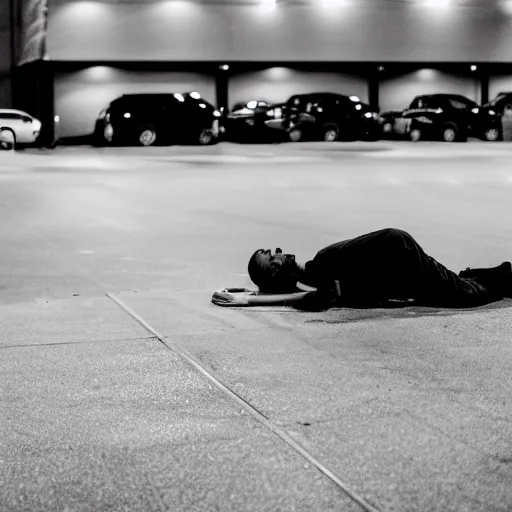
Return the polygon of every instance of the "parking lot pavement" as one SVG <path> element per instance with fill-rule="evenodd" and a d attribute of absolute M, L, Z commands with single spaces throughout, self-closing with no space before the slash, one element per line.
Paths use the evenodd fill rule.
<path fill-rule="evenodd" d="M 95 300 L 69 299 L 24 307 L 0 307 L 0 322 L 12 329 L 2 339 L 0 363 L 1 410 L 0 421 L 0 510 L 5 511 L 64 510 L 171 510 L 175 511 L 238 510 L 270 511 L 281 510 L 362 511 L 361 507 L 302 457 L 211 384 L 208 380 L 128 317 L 107 297 Z"/>
<path fill-rule="evenodd" d="M 249 146 L 223 144 L 205 148 L 68 148 L 0 154 L 0 241 L 0 321 L 2 328 L 0 351 L 0 510 L 15 510 L 329 510 L 434 511 L 507 511 L 511 509 L 510 300 L 469 311 L 415 310 L 337 310 L 312 314 L 274 308 L 235 311 L 211 305 L 210 296 L 223 286 L 250 286 L 246 268 L 248 256 L 258 247 L 280 247 L 306 260 L 327 244 L 385 226 L 409 230 L 428 252 L 457 272 L 466 266 L 496 265 L 512 255 L 512 208 L 510 200 L 512 145 L 472 143 L 455 145 L 429 143 L 319 144 Z M 116 297 L 158 332 L 147 330 L 114 301 Z"/>
<path fill-rule="evenodd" d="M 274 424 L 284 429 L 303 447 L 329 468 L 350 488 L 380 510 L 454 511 L 465 510 L 509 510 L 512 506 L 510 437 L 512 414 L 510 366 L 512 362 L 510 300 L 469 311 L 410 308 L 372 311 L 341 309 L 320 313 L 304 313 L 282 308 L 226 309 L 202 303 L 199 294 L 154 290 L 141 293 L 123 292 L 119 299 L 177 348 L 191 354 L 219 380 L 246 400 Z"/>
<path fill-rule="evenodd" d="M 52 150 L 30 149 L 15 152 L 9 151 L 0 152 L 0 160 L 4 165 L 8 163 L 19 165 L 33 164 L 39 167 L 45 167 L 53 165 L 83 168 L 115 168 L 124 163 L 129 168 L 141 159 L 153 162 L 200 163 L 217 163 L 238 164 L 259 163 L 267 161 L 281 163 L 310 163 L 315 159 L 323 164 L 360 153 L 368 157 L 392 159 L 396 158 L 464 160 L 468 158 L 512 158 L 512 144 L 505 142 L 486 142 L 471 138 L 467 143 L 456 143 L 452 144 L 426 141 L 412 143 L 407 141 L 345 142 L 313 142 L 274 144 L 239 144 L 223 142 L 212 146 L 100 147 L 84 146 L 58 146 Z"/>

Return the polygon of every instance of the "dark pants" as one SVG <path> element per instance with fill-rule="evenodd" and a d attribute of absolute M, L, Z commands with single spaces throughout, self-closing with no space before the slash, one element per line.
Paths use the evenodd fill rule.
<path fill-rule="evenodd" d="M 473 280 L 461 278 L 428 255 L 424 251 L 411 235 L 403 231 L 395 229 L 384 229 L 333 245 L 323 251 L 334 251 L 344 263 L 344 267 L 350 270 L 340 276 L 340 288 L 342 292 L 341 302 L 365 305 L 374 305 L 394 299 L 414 299 L 416 304 L 427 306 L 448 307 L 473 307 L 489 303 L 501 299 L 492 294 L 483 286 Z M 325 262 L 328 266 L 330 257 Z"/>

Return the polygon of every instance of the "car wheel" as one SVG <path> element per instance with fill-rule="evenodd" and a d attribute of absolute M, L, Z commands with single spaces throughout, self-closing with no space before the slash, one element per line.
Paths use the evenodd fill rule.
<path fill-rule="evenodd" d="M 0 149 L 9 150 L 14 150 L 16 143 L 16 137 L 14 132 L 10 129 L 0 129 Z"/>
<path fill-rule="evenodd" d="M 337 126 L 332 125 L 330 126 L 324 127 L 323 138 L 324 141 L 328 142 L 332 142 L 337 140 L 339 135 L 339 131 L 337 127 Z"/>
<path fill-rule="evenodd" d="M 139 134 L 138 140 L 140 145 L 145 146 L 149 146 L 154 145 L 156 140 L 157 136 L 156 132 L 154 128 L 150 126 L 147 126 L 140 129 Z"/>
<path fill-rule="evenodd" d="M 450 125 L 443 127 L 443 131 L 442 135 L 443 141 L 448 142 L 456 142 L 458 139 L 458 131 L 456 127 L 451 125 Z"/>
<path fill-rule="evenodd" d="M 205 129 L 200 133 L 199 140 L 199 144 L 202 145 L 208 145 L 212 144 L 215 138 L 211 130 L 209 129 Z"/>
<path fill-rule="evenodd" d="M 409 133 L 409 139 L 413 142 L 421 141 L 422 135 L 421 129 L 417 128 L 413 128 Z"/>
<path fill-rule="evenodd" d="M 484 139 L 487 141 L 498 141 L 500 138 L 500 130 L 497 128 L 491 128 L 487 130 L 486 130 L 484 134 Z"/>
<path fill-rule="evenodd" d="M 293 128 L 289 133 L 289 140 L 292 142 L 300 142 L 303 138 L 303 133 L 301 129 L 297 128 Z"/>

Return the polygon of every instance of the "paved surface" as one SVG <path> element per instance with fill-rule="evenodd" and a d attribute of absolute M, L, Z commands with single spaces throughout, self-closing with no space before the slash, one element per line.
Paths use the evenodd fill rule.
<path fill-rule="evenodd" d="M 234 311 L 209 304 L 213 290 L 229 285 L 249 286 L 245 262 L 256 247 L 279 247 L 308 259 L 327 243 L 386 226 L 409 230 L 429 253 L 456 271 L 467 266 L 494 265 L 512 257 L 510 144 L 471 143 L 456 145 L 429 143 L 321 144 L 245 146 L 223 144 L 209 148 L 92 149 L 63 147 L 51 152 L 0 153 L 1 252 L 0 257 L 0 510 L 340 511 L 507 511 L 512 509 L 511 300 L 467 311 L 408 308 L 396 310 L 336 310 L 312 315 L 276 307 Z"/>

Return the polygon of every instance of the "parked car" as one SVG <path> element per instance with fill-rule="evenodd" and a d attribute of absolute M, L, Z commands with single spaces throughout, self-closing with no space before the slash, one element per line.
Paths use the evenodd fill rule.
<path fill-rule="evenodd" d="M 389 138 L 403 137 L 415 141 L 423 139 L 438 140 L 443 140 L 447 142 L 466 141 L 469 135 L 490 141 L 498 140 L 500 136 L 500 120 L 498 115 L 491 109 L 480 107 L 473 101 L 461 95 L 453 94 L 433 94 L 416 96 L 407 109 L 401 112 L 389 112 L 382 114 L 381 120 L 383 136 Z"/>
<path fill-rule="evenodd" d="M 12 109 L 0 109 L 0 144 L 3 146 L 21 144 L 33 144 L 37 139 L 41 131 L 42 125 L 40 121 L 24 111 Z"/>
<path fill-rule="evenodd" d="M 491 106 L 494 106 L 500 108 L 504 107 L 504 106 L 512 104 L 512 91 L 504 91 L 499 93 L 498 93 L 496 97 L 492 100 L 485 105 Z"/>
<path fill-rule="evenodd" d="M 284 140 L 283 132 L 274 130 L 269 127 L 267 122 L 273 119 L 280 118 L 281 109 L 281 105 L 275 105 L 262 100 L 253 100 L 246 102 L 242 102 L 236 103 L 231 111 L 225 117 L 223 123 L 225 130 L 224 139 L 236 142 L 276 142 Z"/>
<path fill-rule="evenodd" d="M 361 102 L 357 96 L 349 96 L 333 93 L 311 93 L 292 96 L 282 107 L 281 118 L 274 122 L 268 122 L 267 125 L 284 130 L 288 135 L 289 141 L 296 142 L 307 140 L 315 140 L 334 141 L 342 139 L 347 140 L 372 140 L 378 138 L 380 127 L 378 121 L 379 117 L 378 110 L 365 103 Z"/>
<path fill-rule="evenodd" d="M 512 92 L 500 92 L 495 98 L 486 104 L 482 105 L 482 109 L 486 109 L 492 113 L 499 116 L 501 121 L 500 128 L 500 140 L 512 140 Z"/>
<path fill-rule="evenodd" d="M 96 122 L 94 137 L 96 144 L 103 144 L 125 145 L 135 144 L 149 146 L 157 144 L 194 143 L 205 145 L 211 144 L 217 141 L 219 134 L 219 121 L 220 113 L 196 92 L 182 94 L 173 93 L 126 94 L 111 102 L 109 106 L 101 112 Z"/>

